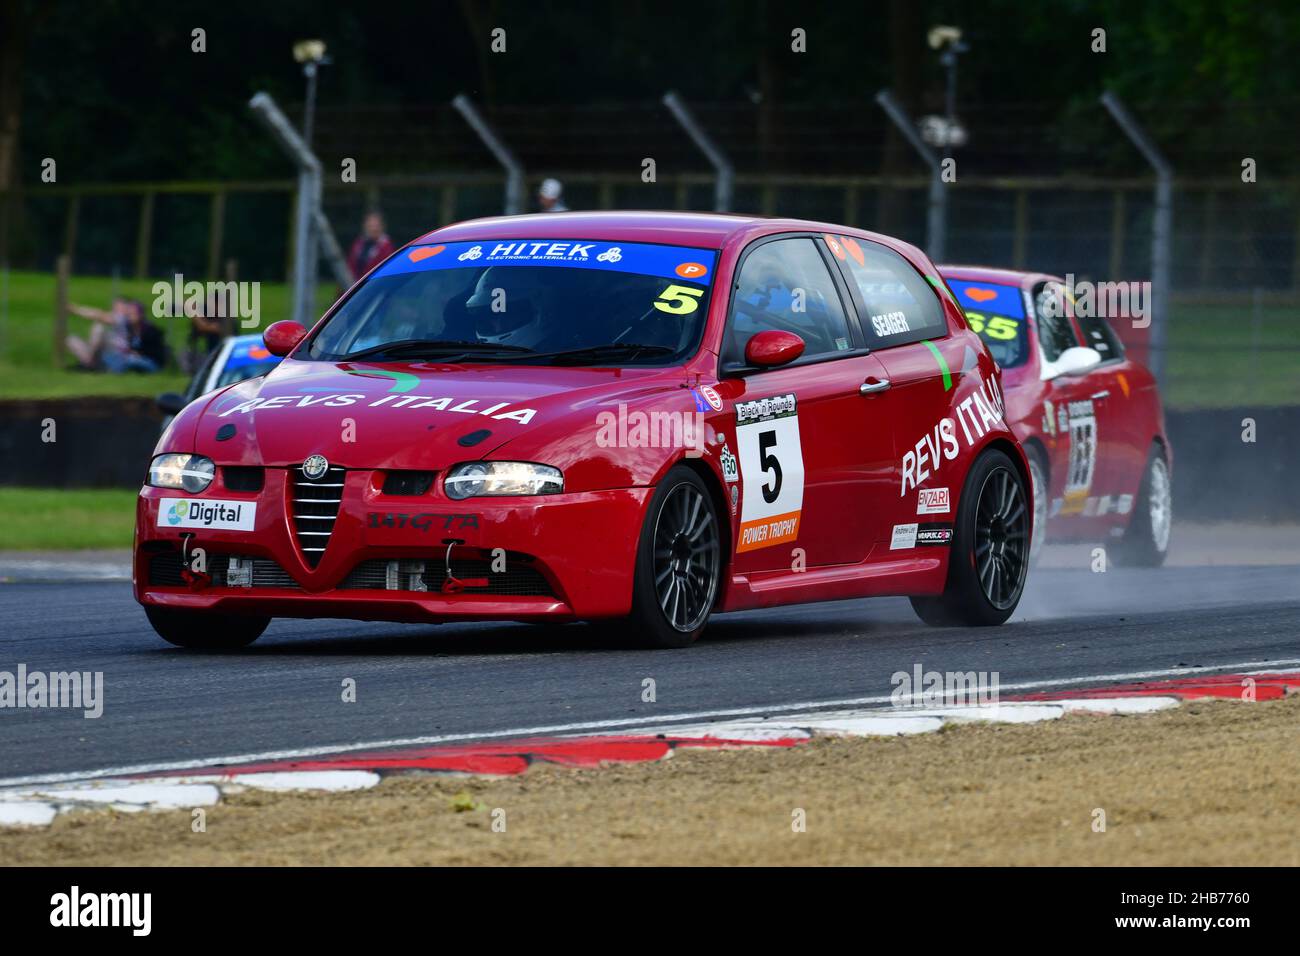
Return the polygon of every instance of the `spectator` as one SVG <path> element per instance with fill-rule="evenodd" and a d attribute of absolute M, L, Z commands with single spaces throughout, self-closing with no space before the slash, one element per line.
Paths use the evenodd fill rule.
<path fill-rule="evenodd" d="M 395 247 L 385 231 L 384 219 L 378 211 L 370 211 L 363 220 L 362 232 L 352 244 L 348 257 L 348 265 L 354 281 L 360 278 L 374 266 L 392 254 Z"/>
<path fill-rule="evenodd" d="M 162 330 L 145 319 L 144 305 L 140 301 L 117 297 L 110 311 L 74 304 L 68 306 L 72 313 L 95 323 L 88 337 L 68 336 L 66 343 L 81 368 L 119 373 L 131 371 L 150 373 L 159 371 L 166 362 L 167 349 Z"/>
<path fill-rule="evenodd" d="M 541 184 L 538 194 L 539 205 L 542 212 L 565 212 L 569 210 L 563 199 L 563 187 L 560 181 L 554 178 L 547 178 Z"/>

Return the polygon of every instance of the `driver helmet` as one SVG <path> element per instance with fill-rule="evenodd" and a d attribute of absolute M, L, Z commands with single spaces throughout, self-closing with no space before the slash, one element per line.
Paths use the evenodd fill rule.
<path fill-rule="evenodd" d="M 536 269 L 495 266 L 486 270 L 480 277 L 473 292 L 466 301 L 466 310 L 475 323 L 476 336 L 480 342 L 534 348 L 544 337 L 544 318 L 540 301 L 546 293 Z"/>

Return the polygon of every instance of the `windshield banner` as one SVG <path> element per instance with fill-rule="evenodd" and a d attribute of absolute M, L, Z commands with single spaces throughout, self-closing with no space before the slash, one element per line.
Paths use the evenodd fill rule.
<path fill-rule="evenodd" d="M 715 251 L 696 248 L 637 243 L 581 240 L 503 239 L 499 240 L 412 246 L 391 259 L 375 273 L 374 279 L 430 270 L 500 266 L 552 266 L 604 270 L 637 274 L 707 285 L 712 273 Z"/>

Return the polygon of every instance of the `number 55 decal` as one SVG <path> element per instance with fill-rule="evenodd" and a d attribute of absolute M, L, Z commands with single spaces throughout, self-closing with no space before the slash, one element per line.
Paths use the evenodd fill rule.
<path fill-rule="evenodd" d="M 795 394 L 787 394 L 737 404 L 737 449 L 743 486 L 738 553 L 793 541 L 797 538 L 804 484 L 804 472 Z"/>

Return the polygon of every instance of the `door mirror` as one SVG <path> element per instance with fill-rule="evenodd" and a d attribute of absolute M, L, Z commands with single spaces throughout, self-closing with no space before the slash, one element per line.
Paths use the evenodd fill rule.
<path fill-rule="evenodd" d="M 768 368 L 781 366 L 790 363 L 801 356 L 805 348 L 805 342 L 800 336 L 786 331 L 769 329 L 755 334 L 747 341 L 745 349 L 745 360 L 749 365 Z"/>
<path fill-rule="evenodd" d="M 1065 349 L 1060 355 L 1055 362 L 1043 363 L 1042 380 L 1048 380 L 1064 375 L 1079 375 L 1088 371 L 1102 362 L 1102 356 L 1095 348 L 1075 346 Z"/>
<path fill-rule="evenodd" d="M 184 397 L 177 393 L 169 392 L 158 395 L 156 399 L 156 405 L 158 409 L 166 415 L 176 415 L 184 408 L 187 403 Z"/>
<path fill-rule="evenodd" d="M 265 330 L 263 336 L 264 344 L 271 354 L 281 357 L 286 356 L 295 349 L 307 333 L 307 329 L 297 322 L 290 320 L 284 320 L 273 323 Z"/>

